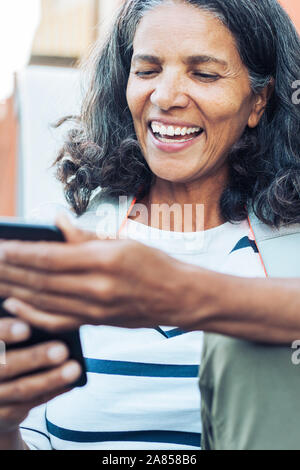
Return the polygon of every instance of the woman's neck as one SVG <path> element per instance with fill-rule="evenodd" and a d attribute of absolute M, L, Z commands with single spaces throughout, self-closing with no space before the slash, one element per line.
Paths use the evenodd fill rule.
<path fill-rule="evenodd" d="M 227 180 L 221 177 L 217 178 L 215 174 L 212 179 L 207 179 L 203 182 L 197 181 L 183 184 L 170 182 L 157 178 L 150 191 L 143 199 L 138 200 L 129 218 L 143 224 L 162 230 L 181 232 L 193 232 L 211 229 L 223 224 L 225 221 L 220 212 L 219 202 L 222 194 L 226 186 Z"/>

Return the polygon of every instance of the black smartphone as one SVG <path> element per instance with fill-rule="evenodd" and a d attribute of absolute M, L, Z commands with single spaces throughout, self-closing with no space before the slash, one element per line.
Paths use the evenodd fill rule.
<path fill-rule="evenodd" d="M 7 345 L 7 350 L 24 348 L 45 342 L 56 340 L 62 341 L 68 348 L 70 353 L 69 357 L 80 363 L 82 370 L 81 377 L 72 385 L 75 387 L 83 387 L 87 382 L 85 363 L 83 356 L 79 333 L 79 329 L 67 331 L 51 333 L 42 329 L 31 327 L 32 334 L 28 340 L 15 344 Z M 15 219 L 0 219 L 0 240 L 38 241 L 57 242 L 64 242 L 65 240 L 62 232 L 56 226 L 46 225 L 32 224 Z M 2 308 L 2 304 L 5 299 L 0 299 L 0 318 L 9 317 L 15 317 Z"/>

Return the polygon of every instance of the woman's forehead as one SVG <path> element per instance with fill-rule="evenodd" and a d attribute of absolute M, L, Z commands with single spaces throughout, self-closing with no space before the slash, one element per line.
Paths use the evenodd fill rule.
<path fill-rule="evenodd" d="M 137 28 L 133 43 L 134 49 L 134 56 L 138 55 L 147 54 L 164 55 L 166 52 L 179 53 L 185 57 L 203 55 L 215 57 L 226 62 L 228 58 L 232 58 L 233 54 L 239 56 L 234 37 L 226 26 L 217 18 L 211 13 L 186 3 L 181 3 L 166 2 L 145 13 Z"/>

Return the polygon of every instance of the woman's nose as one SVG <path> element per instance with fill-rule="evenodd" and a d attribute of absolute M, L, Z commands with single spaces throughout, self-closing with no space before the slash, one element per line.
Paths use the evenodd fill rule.
<path fill-rule="evenodd" d="M 169 110 L 170 108 L 177 107 L 184 108 L 188 106 L 189 102 L 189 98 L 185 92 L 181 79 L 176 75 L 166 74 L 163 78 L 163 76 L 157 81 L 155 89 L 151 96 L 151 103 L 156 106 L 165 111 Z"/>

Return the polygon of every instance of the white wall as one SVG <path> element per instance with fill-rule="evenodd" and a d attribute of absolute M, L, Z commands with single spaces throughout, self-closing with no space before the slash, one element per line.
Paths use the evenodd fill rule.
<path fill-rule="evenodd" d="M 80 109 L 81 96 L 80 85 L 80 73 L 76 70 L 66 68 L 39 67 L 33 66 L 26 69 L 18 75 L 19 114 L 20 120 L 19 157 L 18 195 L 18 215 L 27 217 L 39 204 L 52 202 L 59 203 L 65 203 L 61 185 L 53 175 L 54 171 L 50 168 L 63 141 L 62 136 L 66 131 L 66 127 L 58 130 L 51 128 L 51 124 L 63 116 L 78 113 Z"/>

